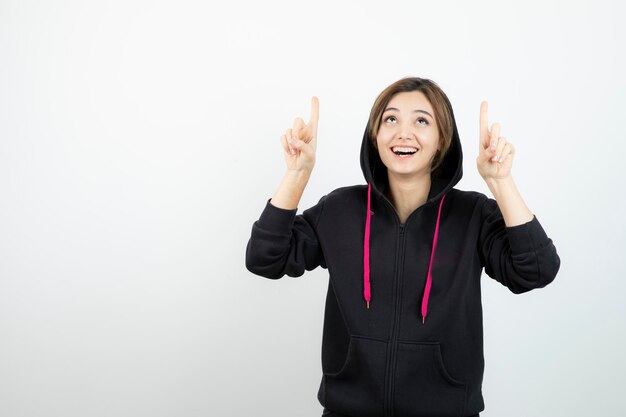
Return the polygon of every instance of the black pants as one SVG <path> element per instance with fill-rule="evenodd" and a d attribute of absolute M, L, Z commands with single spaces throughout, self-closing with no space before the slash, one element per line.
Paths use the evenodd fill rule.
<path fill-rule="evenodd" d="M 323 412 L 322 417 L 347 417 L 340 414 L 335 413 L 327 409 L 324 409 Z M 479 417 L 479 414 L 475 414 L 477 415 L 469 416 L 470 417 Z"/>

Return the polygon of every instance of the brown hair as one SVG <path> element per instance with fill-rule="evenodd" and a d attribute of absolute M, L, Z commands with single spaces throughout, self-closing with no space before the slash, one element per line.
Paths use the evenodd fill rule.
<path fill-rule="evenodd" d="M 453 128 L 453 123 L 449 101 L 446 95 L 436 83 L 430 80 L 414 77 L 407 77 L 399 80 L 390 85 L 381 92 L 374 103 L 370 113 L 368 124 L 368 134 L 374 146 L 377 150 L 376 139 L 380 126 L 382 115 L 393 96 L 398 93 L 405 92 L 419 91 L 425 95 L 434 109 L 434 116 L 439 134 L 439 149 L 432 160 L 431 172 L 435 171 L 440 165 L 452 142 Z"/>

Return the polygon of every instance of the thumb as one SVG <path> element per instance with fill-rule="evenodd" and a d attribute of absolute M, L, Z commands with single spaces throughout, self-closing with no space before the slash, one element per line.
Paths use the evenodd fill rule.
<path fill-rule="evenodd" d="M 293 139 L 289 141 L 289 143 L 293 149 L 297 151 L 301 151 L 307 144 L 306 142 L 302 140 L 295 137 Z"/>

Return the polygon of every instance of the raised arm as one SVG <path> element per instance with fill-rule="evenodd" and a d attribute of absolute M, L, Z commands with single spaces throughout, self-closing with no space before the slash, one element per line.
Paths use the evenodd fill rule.
<path fill-rule="evenodd" d="M 488 108 L 487 101 L 482 101 L 480 111 L 479 154 L 477 158 L 477 167 L 481 176 L 485 181 L 497 202 L 507 227 L 516 226 L 533 220 L 533 214 L 526 205 L 511 176 L 511 171 L 515 150 L 513 145 L 500 135 L 500 124 L 495 122 L 489 130 L 487 114 Z"/>
<path fill-rule="evenodd" d="M 319 101 L 317 97 L 313 97 L 311 101 L 311 111 L 309 121 L 306 125 L 301 118 L 296 118 L 292 128 L 287 130 L 281 139 L 287 170 L 276 192 L 271 200 L 271 204 L 278 208 L 289 209 L 296 209 L 312 172 L 314 166 L 317 140 L 317 131 L 319 116 Z"/>
<path fill-rule="evenodd" d="M 495 122 L 489 130 L 487 119 L 487 102 L 481 102 L 479 154 L 477 158 L 477 167 L 481 176 L 485 180 L 495 199 L 487 199 L 483 205 L 480 241 L 481 256 L 487 274 L 503 284 L 516 294 L 543 287 L 553 281 L 560 267 L 560 260 L 555 247 L 537 219 L 525 204 L 511 176 L 511 169 L 515 150 L 513 145 L 500 135 L 500 125 Z"/>
<path fill-rule="evenodd" d="M 306 125 L 301 118 L 296 118 L 292 128 L 287 130 L 281 138 L 287 170 L 275 194 L 267 204 L 260 217 L 253 225 L 246 251 L 246 267 L 255 274 L 274 279 L 284 276 L 300 276 L 307 270 L 313 269 L 320 265 L 325 266 L 324 256 L 315 230 L 319 217 L 323 210 L 324 198 L 316 205 L 305 211 L 300 215 L 296 214 L 299 202 L 314 167 L 319 107 L 318 99 L 313 96 L 310 120 Z"/>

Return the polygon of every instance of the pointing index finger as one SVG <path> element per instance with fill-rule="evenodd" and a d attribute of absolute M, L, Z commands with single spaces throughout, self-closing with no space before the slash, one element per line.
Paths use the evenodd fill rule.
<path fill-rule="evenodd" d="M 480 123 L 479 121 L 480 129 L 480 135 L 479 133 L 480 140 L 480 144 L 483 149 L 489 146 L 489 142 L 490 138 L 489 139 L 488 116 L 488 102 L 484 100 L 481 102 L 480 111 Z"/>
<path fill-rule="evenodd" d="M 315 96 L 313 96 L 311 102 L 311 109 L 309 121 L 309 124 L 313 129 L 316 132 L 317 128 L 319 117 L 319 99 Z"/>

